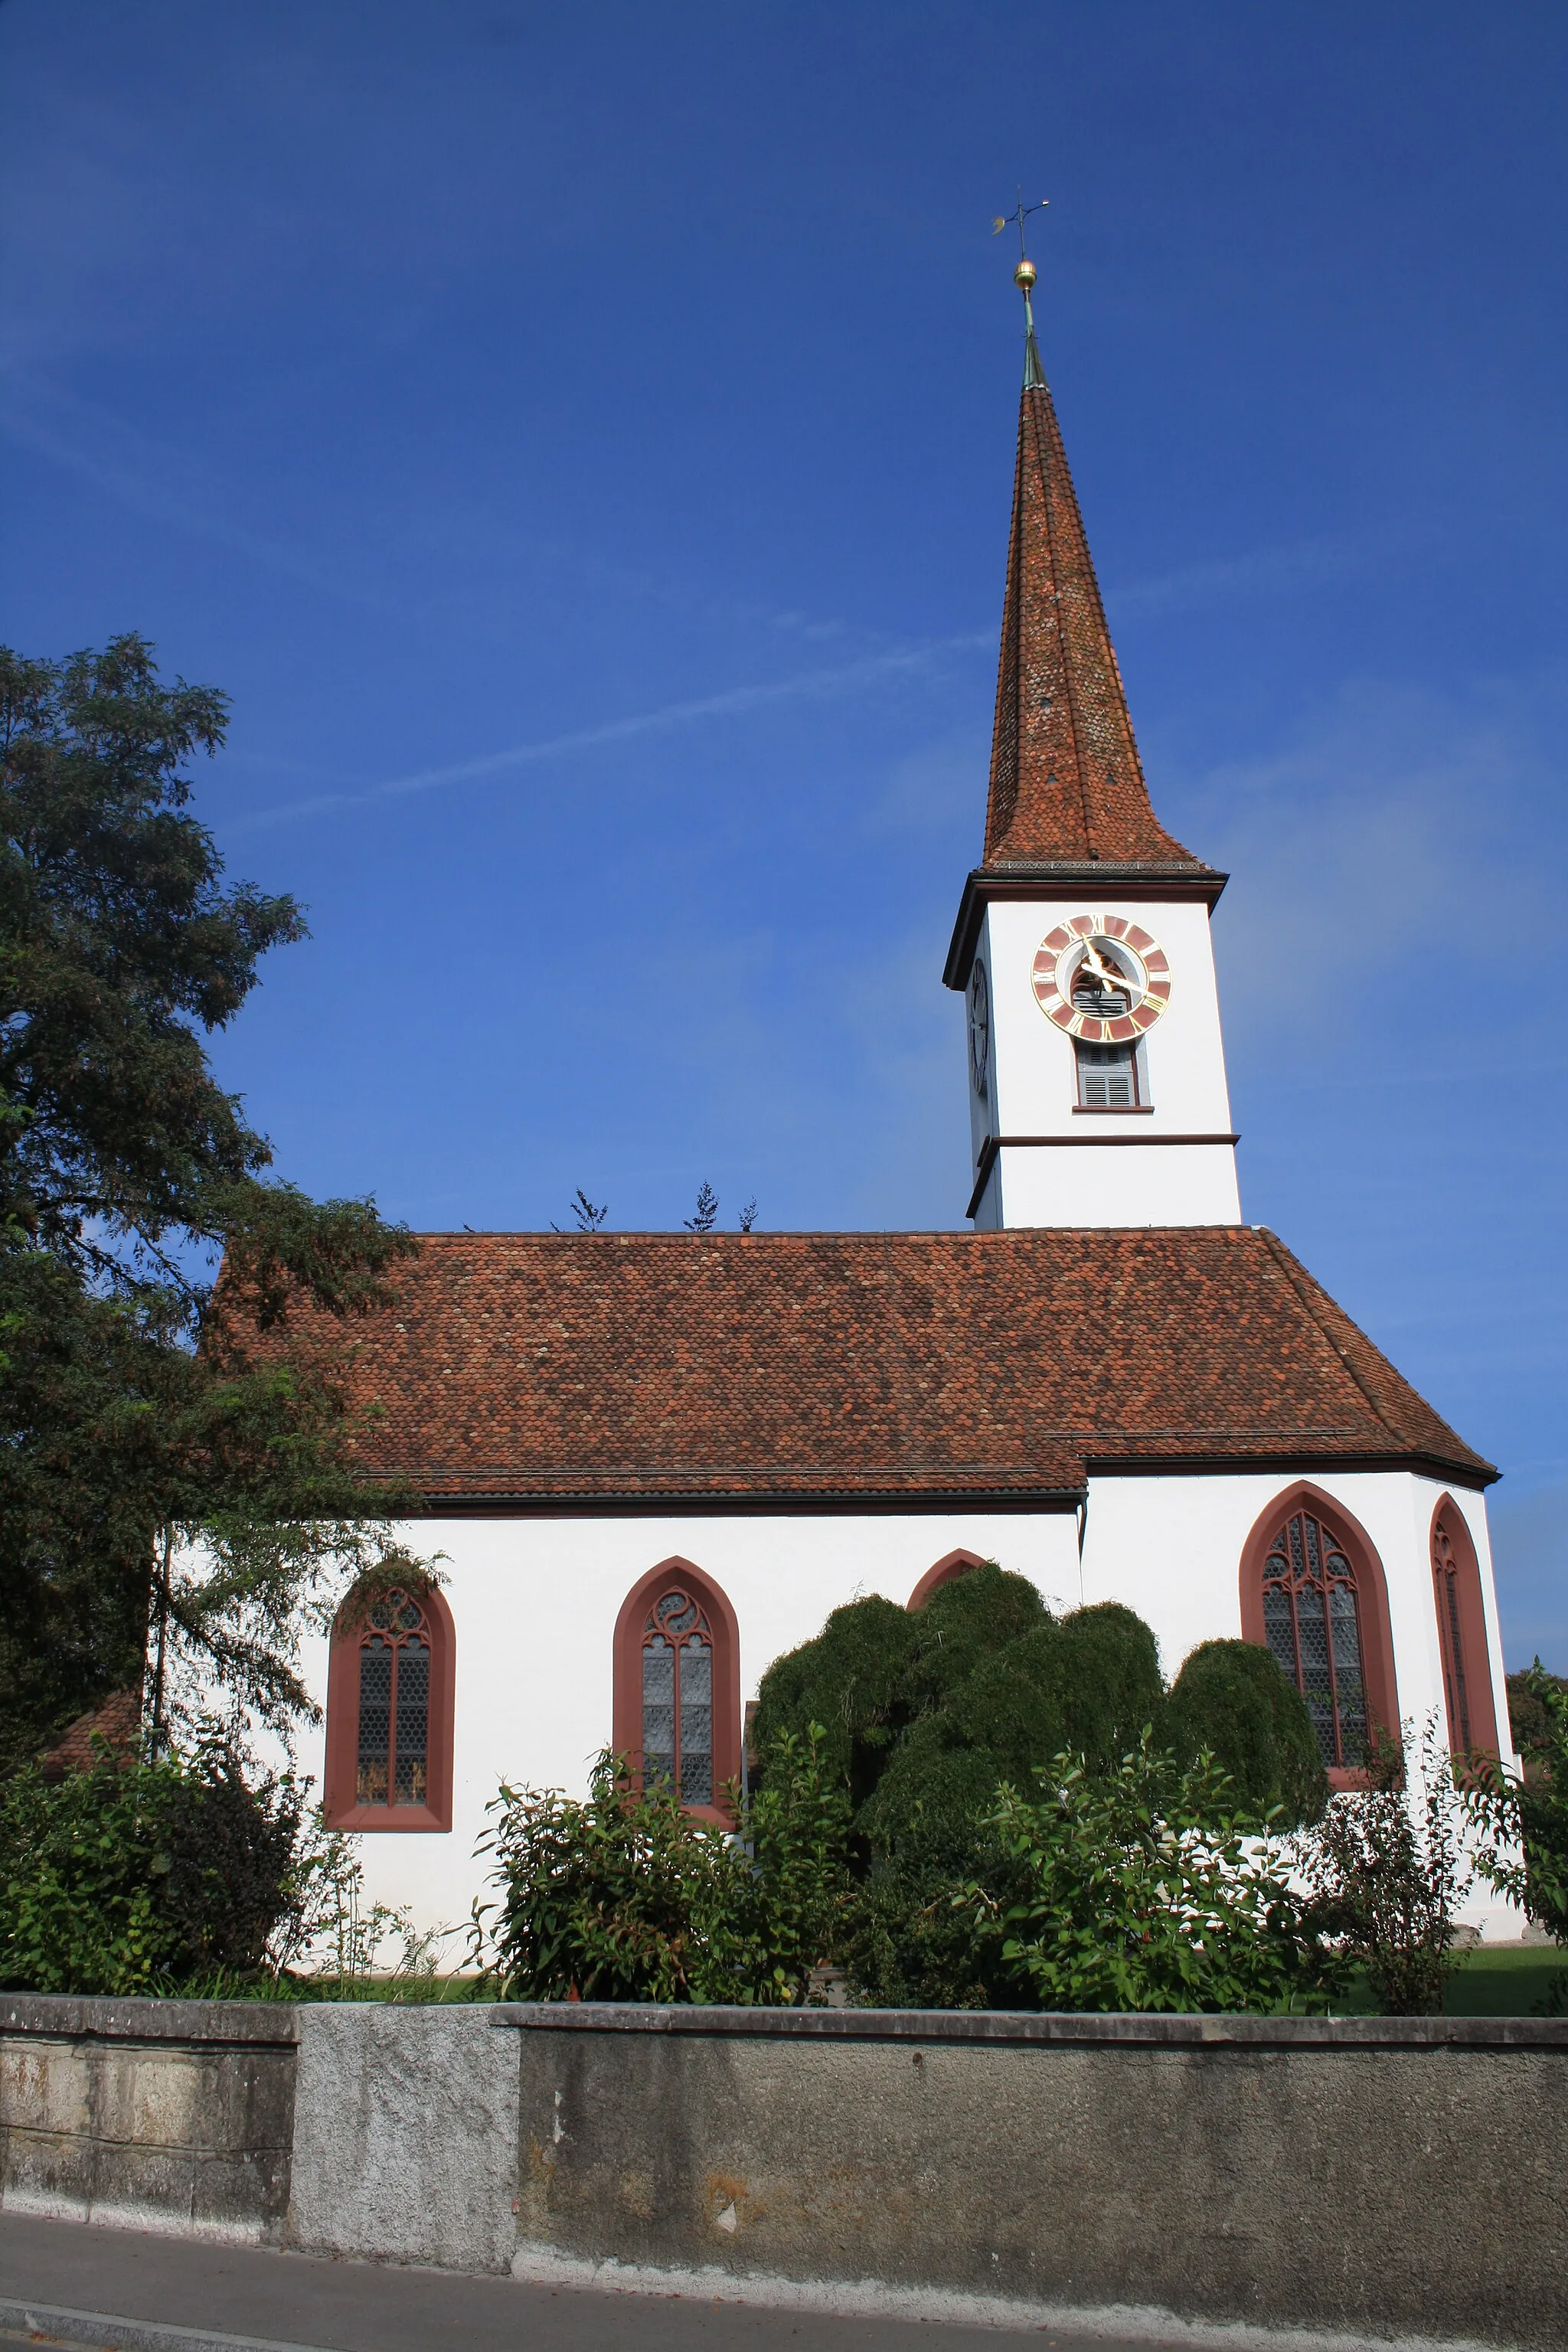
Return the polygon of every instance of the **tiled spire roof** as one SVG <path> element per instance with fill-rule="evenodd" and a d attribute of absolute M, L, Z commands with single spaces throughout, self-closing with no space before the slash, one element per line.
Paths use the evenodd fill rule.
<path fill-rule="evenodd" d="M 1095 862 L 1200 874 L 1208 870 L 1160 824 L 1152 808 L 1054 405 L 1040 363 L 1028 295 L 1034 269 L 1026 262 L 1019 272 L 1028 326 L 983 869 Z"/>

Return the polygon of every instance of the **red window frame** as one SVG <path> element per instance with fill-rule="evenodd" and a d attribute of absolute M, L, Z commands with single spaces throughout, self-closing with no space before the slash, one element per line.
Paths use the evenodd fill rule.
<path fill-rule="evenodd" d="M 1500 1754 L 1491 1665 L 1479 1560 L 1467 1522 L 1451 1495 L 1444 1494 L 1433 1510 L 1429 1542 L 1450 1751 L 1454 1758 Z"/>
<path fill-rule="evenodd" d="M 910 1597 L 907 1607 L 911 1612 L 921 1610 L 938 1589 L 985 1563 L 981 1557 L 966 1549 L 961 1549 L 950 1552 L 929 1568 L 921 1578 Z"/>
<path fill-rule="evenodd" d="M 339 1612 L 332 1629 L 330 1649 L 323 1791 L 323 1816 L 330 1828 L 379 1833 L 438 1833 L 451 1831 L 455 1694 L 455 1627 L 448 1605 L 437 1587 L 411 1591 L 425 1616 L 430 1642 L 426 1794 L 422 1804 L 361 1804 L 357 1795 L 361 1657 L 371 1633 L 364 1599 L 352 1594 Z"/>
<path fill-rule="evenodd" d="M 740 1780 L 742 1773 L 739 1624 L 728 1597 L 711 1577 L 686 1559 L 673 1555 L 647 1572 L 628 1592 L 618 1614 L 614 1637 L 613 1748 L 626 1762 L 635 1786 L 640 1787 L 643 1768 L 642 1657 L 645 1640 L 657 1602 L 668 1591 L 679 1589 L 696 1601 L 707 1621 L 711 1651 L 712 1706 L 712 1802 L 684 1807 L 692 1817 L 731 1826 L 734 1815 L 721 1796 L 727 1783 Z"/>
<path fill-rule="evenodd" d="M 1370 1731 L 1380 1727 L 1397 1738 L 1400 1718 L 1385 1577 L 1376 1549 L 1363 1528 L 1339 1501 L 1308 1482 L 1299 1482 L 1276 1496 L 1258 1517 L 1243 1549 L 1240 1575 L 1242 1638 L 1268 1648 L 1264 1612 L 1265 1568 L 1276 1538 L 1285 1523 L 1299 1512 L 1309 1513 L 1350 1561 L 1354 1573 L 1363 1678 Z M 1329 1765 L 1328 1777 L 1331 1789 L 1347 1789 L 1365 1785 L 1364 1770 L 1356 1766 Z"/>

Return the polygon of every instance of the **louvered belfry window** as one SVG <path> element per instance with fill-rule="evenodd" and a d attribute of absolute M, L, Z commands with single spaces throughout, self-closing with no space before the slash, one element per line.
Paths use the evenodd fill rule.
<path fill-rule="evenodd" d="M 360 1639 L 358 1727 L 355 1784 L 356 1802 L 362 1806 L 422 1806 L 426 1802 L 430 1697 L 431 1632 L 424 1609 L 410 1594 L 393 1591 L 377 1601 L 367 1613 Z"/>
<path fill-rule="evenodd" d="M 1079 1105 L 1086 1108 L 1133 1108 L 1139 1104 L 1135 1048 L 1131 1045 L 1092 1045 L 1079 1042 L 1077 1047 Z"/>
<path fill-rule="evenodd" d="M 700 1606 L 686 1589 L 672 1584 L 656 1596 L 644 1624 L 641 1650 L 642 1751 L 645 1783 L 662 1782 L 674 1790 L 682 1805 L 705 1806 L 714 1803 L 713 1709 L 713 1651 L 711 1629 Z"/>
<path fill-rule="evenodd" d="M 1299 1509 L 1286 1520 L 1271 1544 L 1263 1565 L 1263 1621 L 1268 1647 L 1304 1696 L 1326 1766 L 1353 1767 L 1364 1761 L 1369 1741 L 1369 1716 L 1357 1575 L 1350 1555 L 1331 1528 L 1310 1510 Z"/>

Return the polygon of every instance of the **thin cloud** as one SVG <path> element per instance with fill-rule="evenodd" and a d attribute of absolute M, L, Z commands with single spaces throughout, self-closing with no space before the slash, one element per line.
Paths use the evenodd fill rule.
<path fill-rule="evenodd" d="M 320 795 L 225 820 L 226 835 L 484 780 L 581 751 L 794 700 L 846 692 L 887 677 L 931 667 L 946 656 L 992 644 L 989 631 L 956 635 L 909 650 L 880 655 L 773 682 L 738 687 L 710 696 L 683 700 L 601 724 L 497 750 L 464 761 L 420 770 L 355 791 Z"/>
<path fill-rule="evenodd" d="M 9 373 L 8 398 L 0 399 L 0 433 L 118 499 L 135 514 L 197 534 L 349 604 L 377 610 L 385 605 L 384 594 L 364 590 L 295 547 L 231 520 L 221 509 L 229 501 L 225 486 L 95 404 L 40 392 L 15 371 Z M 85 427 L 83 444 L 37 414 L 38 404 L 64 413 Z"/>
<path fill-rule="evenodd" d="M 1402 558 L 1430 545 L 1441 536 L 1440 526 L 1428 520 L 1413 520 L 1384 529 L 1322 534 L 1254 550 L 1106 591 L 1107 610 L 1121 620 L 1197 610 L 1237 596 L 1290 593 L 1300 588 L 1346 576 L 1383 562 Z"/>

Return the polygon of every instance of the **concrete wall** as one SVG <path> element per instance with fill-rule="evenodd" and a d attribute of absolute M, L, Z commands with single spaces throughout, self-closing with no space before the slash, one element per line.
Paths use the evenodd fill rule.
<path fill-rule="evenodd" d="M 1461 2341 L 1542 2352 L 1568 2339 L 1568 2021 L 1099 2018 L 596 2007 L 304 2007 L 15 1999 L 0 2002 L 0 2201 L 8 2207 L 471 2272 L 689 2288 L 847 2309 L 955 2310 L 1038 2324 L 1096 2314 L 1123 2336 L 1189 2322 Z"/>
<path fill-rule="evenodd" d="M 274 2004 L 0 1996 L 0 2200 L 8 2209 L 63 2218 L 180 2226 L 204 2235 L 268 2242 L 279 2238 L 288 2198 L 295 2090 L 295 2014 Z"/>
<path fill-rule="evenodd" d="M 1568 2027 L 1468 2022 L 1031 2018 L 605 2011 L 592 2014 L 520 2009 L 524 2160 L 519 2202 L 523 2265 L 556 2260 L 719 2270 L 738 2281 L 765 2277 L 979 2294 L 1060 2315 L 1128 2305 L 1190 2319 L 1559 2347 L 1568 2337 Z"/>

